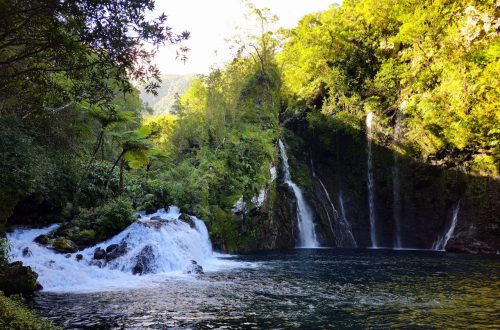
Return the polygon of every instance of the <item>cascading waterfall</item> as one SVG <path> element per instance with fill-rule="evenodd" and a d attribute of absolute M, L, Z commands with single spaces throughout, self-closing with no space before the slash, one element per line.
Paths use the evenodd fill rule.
<path fill-rule="evenodd" d="M 350 224 L 347 220 L 344 214 L 339 215 L 324 184 L 320 178 L 316 175 L 314 168 L 314 164 L 311 158 L 311 163 L 312 173 L 313 177 L 318 181 L 327 200 L 330 205 L 335 222 L 335 226 L 332 225 L 332 222 L 328 211 L 325 210 L 329 221 L 332 232 L 335 236 L 337 247 L 357 247 L 357 244 L 352 233 Z"/>
<path fill-rule="evenodd" d="M 11 246 L 11 261 L 20 261 L 32 267 L 39 275 L 38 279 L 46 291 L 64 292 L 71 291 L 84 292 L 121 289 L 125 287 L 141 286 L 159 281 L 166 276 L 186 276 L 194 261 L 208 271 L 230 266 L 232 262 L 219 259 L 214 256 L 207 229 L 203 221 L 191 215 L 189 223 L 179 220 L 180 213 L 176 207 L 170 207 L 168 211 L 162 210 L 150 215 L 141 214 L 141 218 L 116 236 L 105 242 L 72 254 L 60 254 L 33 241 L 40 234 L 47 234 L 57 229 L 59 225 L 54 225 L 41 229 L 18 229 L 8 235 L 9 242 Z M 126 245 L 126 252 L 113 260 L 94 260 L 95 248 L 105 249 L 112 244 Z M 140 262 L 142 276 L 132 274 Z M 76 254 L 82 254 L 82 259 L 78 262 Z"/>
<path fill-rule="evenodd" d="M 319 246 L 316 236 L 311 210 L 305 201 L 301 190 L 291 179 L 289 168 L 288 159 L 283 141 L 279 140 L 279 147 L 282 160 L 282 164 L 284 175 L 284 180 L 287 185 L 292 188 L 297 202 L 297 208 L 298 230 L 299 238 L 297 246 L 304 248 L 314 248 Z"/>
<path fill-rule="evenodd" d="M 367 140 L 367 168 L 368 194 L 369 214 L 370 228 L 371 248 L 378 248 L 378 243 L 376 233 L 375 204 L 374 180 L 373 171 L 372 146 L 372 123 L 374 114 L 371 111 L 366 118 Z"/>
<path fill-rule="evenodd" d="M 340 210 L 341 212 L 340 216 L 345 227 L 346 234 L 346 243 L 349 244 L 344 247 L 352 247 L 356 248 L 357 247 L 357 243 L 352 232 L 352 227 L 349 221 L 348 220 L 346 212 L 344 205 L 343 195 L 341 191 L 338 196 Z"/>
<path fill-rule="evenodd" d="M 453 211 L 452 220 L 445 234 L 439 237 L 438 238 L 434 243 L 432 247 L 433 250 L 438 251 L 445 251 L 445 248 L 449 240 L 453 235 L 458 220 L 458 216 L 460 209 L 460 201 L 461 203 L 460 199 L 457 204 L 454 208 Z"/>

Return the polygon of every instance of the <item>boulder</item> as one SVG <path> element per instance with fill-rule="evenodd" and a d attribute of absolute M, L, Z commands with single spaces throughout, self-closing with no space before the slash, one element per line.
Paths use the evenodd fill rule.
<path fill-rule="evenodd" d="M 191 228 L 195 228 L 196 227 L 194 222 L 191 217 L 187 214 L 182 212 L 178 219 L 190 225 Z"/>
<path fill-rule="evenodd" d="M 30 247 L 26 247 L 24 248 L 23 248 L 22 252 L 22 256 L 25 257 L 31 257 L 32 255 L 32 253 L 30 249 L 28 248 Z"/>
<path fill-rule="evenodd" d="M 77 261 L 81 261 L 83 259 L 83 255 L 81 254 L 76 254 L 75 258 Z"/>
<path fill-rule="evenodd" d="M 195 260 L 191 260 L 190 264 L 187 265 L 184 270 L 184 273 L 189 274 L 195 274 L 199 275 L 200 274 L 204 274 L 204 272 L 202 266 L 198 264 Z"/>
<path fill-rule="evenodd" d="M 107 247 L 106 250 L 106 261 L 110 261 L 122 256 L 127 253 L 127 243 L 123 242 L 119 244 L 113 244 Z"/>
<path fill-rule="evenodd" d="M 164 219 L 159 216 L 154 216 L 150 218 L 150 220 L 159 221 L 165 221 L 165 219 Z"/>
<path fill-rule="evenodd" d="M 43 234 L 38 236 L 33 240 L 37 243 L 43 245 L 48 245 L 50 241 L 49 237 L 47 235 Z"/>
<path fill-rule="evenodd" d="M 97 247 L 94 252 L 94 254 L 93 258 L 96 260 L 100 260 L 105 258 L 106 256 L 106 252 L 105 250 L 98 247 Z"/>
<path fill-rule="evenodd" d="M 133 275 L 139 274 L 140 275 L 144 274 L 151 273 L 155 270 L 154 267 L 155 256 L 153 247 L 150 245 L 146 245 L 139 253 L 135 258 L 135 264 L 132 270 Z"/>
<path fill-rule="evenodd" d="M 57 238 L 53 243 L 53 247 L 57 252 L 66 253 L 73 253 L 78 251 L 78 246 L 72 241 L 68 239 L 62 238 Z"/>
<path fill-rule="evenodd" d="M 13 263 L 0 266 L 0 290 L 4 292 L 8 296 L 14 294 L 21 294 L 25 295 L 34 293 L 39 287 L 37 284 L 37 279 L 38 275 L 28 266 L 23 266 L 22 262 L 13 262 Z"/>

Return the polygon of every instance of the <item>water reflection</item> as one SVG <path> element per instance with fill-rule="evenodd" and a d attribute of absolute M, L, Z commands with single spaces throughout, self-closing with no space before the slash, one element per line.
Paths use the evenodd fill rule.
<path fill-rule="evenodd" d="M 40 294 L 33 303 L 41 314 L 66 328 L 110 329 L 227 328 L 400 328 L 424 329 L 435 328 L 476 328 L 481 329 L 498 328 L 500 323 L 500 259 L 496 257 L 482 257 L 418 251 L 300 249 L 281 253 L 252 254 L 235 257 L 238 261 L 258 262 L 260 266 L 207 274 L 198 280 L 172 279 L 142 289 L 92 294 Z"/>

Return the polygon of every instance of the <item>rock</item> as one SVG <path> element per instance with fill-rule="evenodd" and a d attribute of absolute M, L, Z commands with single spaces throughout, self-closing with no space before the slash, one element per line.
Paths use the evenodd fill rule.
<path fill-rule="evenodd" d="M 165 221 L 165 219 L 164 219 L 159 216 L 154 216 L 150 218 L 150 220 L 159 221 Z"/>
<path fill-rule="evenodd" d="M 66 258 L 68 259 L 71 258 L 71 254 L 66 254 L 65 257 Z"/>
<path fill-rule="evenodd" d="M 98 247 L 97 247 L 94 252 L 94 254 L 93 258 L 96 260 L 104 259 L 106 256 L 106 252 L 105 250 Z"/>
<path fill-rule="evenodd" d="M 83 259 L 83 255 L 81 254 L 76 254 L 75 258 L 77 261 L 81 261 Z"/>
<path fill-rule="evenodd" d="M 120 246 L 118 245 L 120 244 L 112 244 L 105 248 L 106 253 L 110 253 L 111 252 Z"/>
<path fill-rule="evenodd" d="M 139 220 L 138 223 L 149 228 L 157 229 L 157 230 L 161 228 L 165 223 L 165 221 L 161 220 L 153 220 L 145 221 Z"/>
<path fill-rule="evenodd" d="M 38 236 L 33 240 L 37 243 L 43 245 L 48 245 L 50 241 L 49 237 L 46 235 L 43 234 Z"/>
<path fill-rule="evenodd" d="M 153 247 L 150 245 L 146 245 L 139 253 L 135 258 L 135 264 L 132 270 L 133 275 L 139 274 L 140 275 L 144 274 L 151 273 L 155 270 L 154 267 L 155 256 Z"/>
<path fill-rule="evenodd" d="M 157 209 L 155 208 L 147 208 L 145 211 L 146 215 L 150 215 L 151 214 L 156 213 Z"/>
<path fill-rule="evenodd" d="M 451 252 L 468 253 L 475 254 L 494 254 L 495 252 L 494 248 L 485 243 L 481 241 L 475 240 L 469 240 L 462 237 L 453 237 L 448 243 L 445 248 L 446 252 Z"/>
<path fill-rule="evenodd" d="M 74 242 L 81 248 L 83 248 L 88 247 L 93 245 L 97 242 L 96 239 L 95 231 L 93 230 L 84 230 L 73 233 L 69 238 Z"/>
<path fill-rule="evenodd" d="M 122 256 L 127 253 L 127 243 L 123 242 L 124 243 L 117 244 L 113 244 L 107 247 L 106 250 L 106 261 L 110 261 Z"/>
<path fill-rule="evenodd" d="M 204 274 L 204 272 L 202 266 L 198 264 L 195 260 L 191 260 L 191 263 L 187 266 L 184 269 L 184 273 L 189 274 L 195 274 L 199 275 L 200 274 Z"/>
<path fill-rule="evenodd" d="M 78 251 L 78 246 L 72 241 L 68 239 L 63 238 L 59 238 L 55 240 L 53 244 L 53 248 L 58 252 L 65 253 L 73 253 Z"/>
<path fill-rule="evenodd" d="M 30 249 L 28 248 L 30 247 L 26 247 L 24 248 L 23 248 L 22 252 L 22 256 L 25 257 L 31 257 L 32 255 L 32 253 Z"/>
<path fill-rule="evenodd" d="M 23 266 L 22 262 L 13 262 L 13 263 L 4 265 L 0 267 L 0 290 L 4 292 L 4 294 L 8 296 L 14 294 L 32 294 L 38 289 L 37 280 L 38 275 L 28 266 Z"/>
<path fill-rule="evenodd" d="M 178 219 L 190 225 L 191 228 L 195 228 L 196 227 L 194 222 L 191 217 L 187 214 L 182 212 Z"/>

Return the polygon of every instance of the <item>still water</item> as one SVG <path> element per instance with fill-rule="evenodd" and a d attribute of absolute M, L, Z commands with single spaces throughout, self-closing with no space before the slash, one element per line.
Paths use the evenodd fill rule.
<path fill-rule="evenodd" d="M 40 293 L 32 302 L 33 307 L 43 316 L 68 329 L 160 329 L 183 328 L 204 329 L 223 328 L 227 329 L 256 328 L 379 329 L 396 328 L 413 329 L 500 329 L 500 256 L 487 257 L 426 251 L 353 250 L 345 249 L 299 249 L 291 251 L 241 255 L 228 258 L 242 266 L 207 273 L 198 277 L 167 278 L 153 283 L 145 283 L 143 288 L 93 293 Z"/>

